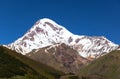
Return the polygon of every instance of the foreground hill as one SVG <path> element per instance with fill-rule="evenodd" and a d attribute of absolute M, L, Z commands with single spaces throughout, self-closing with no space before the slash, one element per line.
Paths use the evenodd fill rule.
<path fill-rule="evenodd" d="M 22 55 L 8 49 L 4 47 L 0 46 L 0 79 L 59 79 L 61 75 L 65 75 L 61 72 L 57 71 L 52 68 L 40 63 L 34 61 Z"/>
<path fill-rule="evenodd" d="M 81 78 L 82 79 L 120 79 L 120 51 L 118 50 L 111 52 L 108 54 L 102 57 L 101 57 L 94 61 L 90 64 L 82 69 L 81 70 L 79 73 L 79 74 Z"/>

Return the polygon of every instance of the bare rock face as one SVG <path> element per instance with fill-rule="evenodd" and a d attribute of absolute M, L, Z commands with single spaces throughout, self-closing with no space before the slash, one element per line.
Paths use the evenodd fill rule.
<path fill-rule="evenodd" d="M 77 72 L 80 68 L 81 67 L 86 64 L 88 64 L 89 60 L 86 59 L 80 56 L 77 51 L 74 50 L 68 46 L 64 44 L 57 44 L 43 48 L 40 49 L 36 51 L 36 50 L 33 51 L 27 54 L 26 55 L 30 58 L 39 62 L 41 62 L 50 66 L 56 69 L 63 71 L 67 73 L 71 73 L 69 72 L 73 73 Z"/>

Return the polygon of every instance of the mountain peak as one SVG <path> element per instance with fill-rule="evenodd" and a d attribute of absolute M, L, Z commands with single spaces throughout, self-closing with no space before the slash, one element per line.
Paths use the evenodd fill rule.
<path fill-rule="evenodd" d="M 47 22 L 51 23 L 52 24 L 58 24 L 56 23 L 52 20 L 48 18 L 44 18 L 39 20 L 33 25 L 43 24 L 43 25 Z"/>
<path fill-rule="evenodd" d="M 43 18 L 43 19 L 38 20 L 33 26 L 25 35 L 14 42 L 8 45 L 8 49 L 9 48 L 23 54 L 24 55 L 30 52 L 35 49 L 37 50 L 37 49 L 52 45 L 59 43 L 64 43 L 72 48 L 73 48 L 78 51 L 80 55 L 86 58 L 92 58 L 90 57 L 94 58 L 98 57 L 104 53 L 102 52 L 108 52 L 116 49 L 117 47 L 118 49 L 118 45 L 115 44 L 110 41 L 104 37 L 103 36 L 99 37 L 101 36 L 94 37 L 86 36 L 75 35 L 67 30 L 66 28 L 47 18 Z"/>
<path fill-rule="evenodd" d="M 56 28 L 64 28 L 64 27 L 59 25 L 54 21 L 48 18 L 44 18 L 39 20 L 34 24 L 33 28 L 34 27 L 36 26 L 34 25 L 38 25 L 41 26 L 46 27 L 46 25 L 50 26 L 50 27 L 55 29 Z"/>
<path fill-rule="evenodd" d="M 43 18 L 43 19 L 38 20 L 28 32 L 22 37 L 15 41 L 15 42 L 8 45 L 10 48 L 11 46 L 13 50 L 15 49 L 16 51 L 21 53 L 24 54 L 25 54 L 33 50 L 34 49 L 36 49 L 52 45 L 58 43 L 63 43 L 67 44 L 67 39 L 72 35 L 73 35 L 72 33 L 67 30 L 67 29 L 62 26 L 59 25 L 53 21 L 47 18 Z"/>
<path fill-rule="evenodd" d="M 52 20 L 48 18 L 45 18 L 38 20 L 42 23 L 49 22 L 53 24 L 58 24 Z"/>

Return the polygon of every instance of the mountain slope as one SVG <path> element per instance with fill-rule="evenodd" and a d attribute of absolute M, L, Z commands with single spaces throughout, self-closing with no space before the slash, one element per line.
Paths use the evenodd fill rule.
<path fill-rule="evenodd" d="M 56 79 L 61 78 L 59 77 L 65 74 L 61 72 L 56 70 L 41 63 L 36 62 L 22 55 L 8 49 L 4 47 L 0 46 L 0 78 L 7 78 L 14 79 L 12 78 L 16 79 L 20 78 L 21 79 Z"/>
<path fill-rule="evenodd" d="M 108 54 L 97 59 L 87 66 L 80 70 L 79 74 L 81 78 L 82 79 L 120 79 L 120 51 L 118 50 L 114 51 L 113 51 Z"/>
<path fill-rule="evenodd" d="M 74 50 L 68 46 L 67 46 L 64 44 L 57 44 L 50 46 L 43 48 L 42 48 L 38 50 L 34 50 L 31 52 L 25 55 L 28 56 L 30 58 L 31 58 L 36 61 L 41 62 L 50 66 L 58 70 L 63 71 L 66 73 L 74 73 L 79 70 L 79 68 L 85 65 L 86 64 L 88 64 L 89 60 L 86 59 L 80 56 L 77 51 Z"/>
<path fill-rule="evenodd" d="M 14 42 L 6 46 L 7 47 L 18 52 L 23 54 L 24 55 L 25 55 L 35 49 L 37 49 L 45 47 L 59 43 L 64 43 L 69 46 L 71 46 L 71 47 L 79 52 L 79 56 L 80 55 L 86 58 L 91 59 L 97 58 L 105 53 L 102 52 L 107 52 L 107 53 L 118 48 L 118 46 L 119 45 L 115 44 L 104 37 L 103 36 L 93 37 L 87 36 L 81 35 L 83 36 L 75 35 L 70 32 L 65 28 L 63 26 L 59 25 L 53 21 L 49 19 L 45 18 L 43 19 L 41 19 L 35 23 L 31 29 L 23 36 Z"/>

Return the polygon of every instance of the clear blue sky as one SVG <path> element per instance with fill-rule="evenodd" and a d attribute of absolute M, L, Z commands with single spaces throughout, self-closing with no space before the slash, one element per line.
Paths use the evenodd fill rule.
<path fill-rule="evenodd" d="M 59 24 L 62 25 L 72 32 L 72 33 L 80 35 L 100 36 L 104 36 L 108 38 L 110 40 L 118 44 L 120 44 L 120 0 L 0 0 L 0 40 L 0 44 L 6 44 L 10 43 L 14 41 L 20 37 L 28 30 L 29 30 L 36 21 L 42 18 L 49 18 L 55 21 Z"/>

